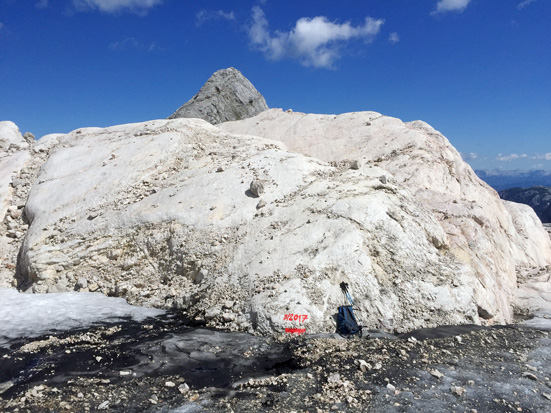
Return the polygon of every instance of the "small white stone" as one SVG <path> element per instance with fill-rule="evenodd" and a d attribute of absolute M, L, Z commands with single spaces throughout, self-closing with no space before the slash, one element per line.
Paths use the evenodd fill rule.
<path fill-rule="evenodd" d="M 364 360 L 359 359 L 359 369 L 363 372 L 365 372 L 371 369 L 371 365 Z"/>
<path fill-rule="evenodd" d="M 443 374 L 438 370 L 436 369 L 433 370 L 432 371 L 431 369 L 430 374 L 433 376 L 439 379 L 443 377 L 445 375 Z"/>
<path fill-rule="evenodd" d="M 336 383 L 340 381 L 340 374 L 338 373 L 334 373 L 327 378 L 327 382 L 330 383 Z"/>
<path fill-rule="evenodd" d="M 462 387 L 458 386 L 452 386 L 450 389 L 450 391 L 454 394 L 458 396 L 462 396 L 465 393 L 466 389 Z"/>

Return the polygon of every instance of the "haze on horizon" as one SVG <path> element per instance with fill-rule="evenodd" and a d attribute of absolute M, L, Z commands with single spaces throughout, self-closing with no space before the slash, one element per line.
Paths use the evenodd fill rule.
<path fill-rule="evenodd" d="M 482 1 L 478 0 L 376 0 L 335 6 L 335 2 L 261 0 L 230 3 L 224 1 L 130 0 L 0 0 L 0 120 L 12 120 L 23 132 L 30 131 L 38 137 L 55 132 L 65 133 L 80 127 L 112 125 L 166 117 L 193 96 L 215 70 L 233 66 L 240 70 L 264 96 L 269 106 L 315 113 L 337 113 L 372 110 L 407 121 L 422 119 L 443 133 L 475 169 L 551 169 L 551 142 L 548 125 L 551 112 L 551 2 L 543 0 Z"/>

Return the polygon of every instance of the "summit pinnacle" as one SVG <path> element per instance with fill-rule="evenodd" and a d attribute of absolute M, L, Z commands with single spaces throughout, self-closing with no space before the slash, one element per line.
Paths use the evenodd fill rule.
<path fill-rule="evenodd" d="M 171 115 L 168 119 L 183 118 L 201 118 L 214 125 L 224 122 L 245 119 L 256 115 L 268 109 L 265 99 L 248 80 L 236 69 L 232 67 L 215 72 L 192 99 L 187 102 Z"/>

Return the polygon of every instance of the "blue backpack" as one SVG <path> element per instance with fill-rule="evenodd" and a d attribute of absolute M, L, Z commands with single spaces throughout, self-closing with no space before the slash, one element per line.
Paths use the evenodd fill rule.
<path fill-rule="evenodd" d="M 351 305 L 347 305 L 338 307 L 337 325 L 337 329 L 338 333 L 344 336 L 348 336 L 352 335 L 357 334 L 361 337 L 362 333 L 362 326 L 358 325 L 357 321 L 354 315 L 353 308 Z"/>
<path fill-rule="evenodd" d="M 354 314 L 353 309 L 353 302 L 350 295 L 348 291 L 348 283 L 342 282 L 340 286 L 345 296 L 351 304 L 338 307 L 337 324 L 337 332 L 343 336 L 350 336 L 358 333 L 360 338 L 362 335 L 362 326 L 359 325 Z"/>

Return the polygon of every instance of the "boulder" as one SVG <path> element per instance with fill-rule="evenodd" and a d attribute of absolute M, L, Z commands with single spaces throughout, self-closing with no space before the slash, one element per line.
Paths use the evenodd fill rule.
<path fill-rule="evenodd" d="M 106 294 L 121 296 L 135 304 L 178 309 L 211 325 L 275 335 L 290 331 L 314 333 L 335 331 L 334 315 L 344 299 L 338 284 L 348 282 L 363 326 L 401 331 L 442 324 L 479 323 L 480 283 L 477 265 L 453 252 L 453 241 L 440 221 L 440 214 L 414 196 L 414 191 L 374 160 L 355 169 L 290 152 L 283 143 L 263 138 L 229 133 L 198 119 L 175 119 L 99 128 L 80 129 L 58 139 L 30 192 L 25 212 L 30 224 L 21 253 L 21 269 L 28 286 L 35 292 L 48 292 L 51 286 L 64 285 L 68 290 L 81 289 L 83 281 Z M 258 198 L 250 195 L 250 183 L 255 180 L 263 181 L 265 207 L 257 210 Z M 488 290 L 488 312 L 494 311 L 492 294 Z"/>
<path fill-rule="evenodd" d="M 232 67 L 227 69 L 220 70 L 214 73 L 196 95 L 171 115 L 168 119 L 183 118 L 197 118 L 205 120 L 212 124 L 216 124 L 227 121 L 245 119 L 256 115 L 268 109 L 265 99 L 255 88 L 250 81 L 243 76 L 240 71 Z"/>

